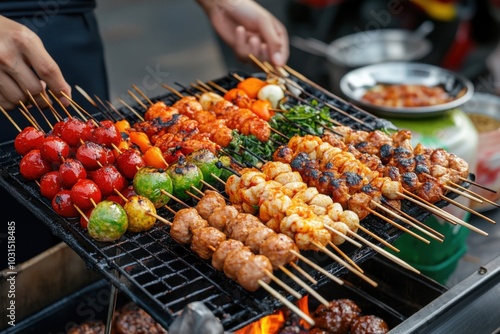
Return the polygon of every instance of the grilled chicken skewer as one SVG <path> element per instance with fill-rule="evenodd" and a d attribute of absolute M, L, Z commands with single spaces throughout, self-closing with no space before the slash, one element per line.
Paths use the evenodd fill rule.
<path fill-rule="evenodd" d="M 199 107 L 215 116 L 216 119 L 225 121 L 223 122 L 231 129 L 235 129 L 245 135 L 253 135 L 261 141 L 265 141 L 269 140 L 271 130 L 269 124 L 247 108 L 240 107 L 236 104 L 225 99 L 218 94 L 210 93 L 203 93 L 197 102 L 195 97 L 184 96 L 174 89 L 166 85 L 162 85 L 167 89 L 177 95 L 181 100 L 177 101 L 176 104 L 185 99 L 186 98 L 190 98 L 190 105 L 194 102 L 199 103 Z"/>
<path fill-rule="evenodd" d="M 369 194 L 364 195 L 356 189 L 372 190 L 378 188 L 383 196 L 390 200 L 399 200 L 408 196 L 403 194 L 408 192 L 403 186 L 407 187 L 425 202 L 435 203 L 444 197 L 445 190 L 437 180 L 428 174 L 422 174 L 426 181 L 421 183 L 416 175 L 404 177 L 402 183 L 388 176 L 382 176 L 382 164 L 370 164 L 379 166 L 378 170 L 370 168 L 353 154 L 322 140 L 320 137 L 307 135 L 303 137 L 296 136 L 292 138 L 287 146 L 280 147 L 273 156 L 275 160 L 289 162 L 295 167 L 301 169 L 314 179 L 322 182 L 327 188 L 316 185 L 320 189 L 332 194 L 337 201 L 347 206 L 351 196 L 344 196 L 354 194 L 358 197 L 365 197 Z M 456 223 L 459 219 L 437 208 L 436 212 L 445 219 Z M 309 159 L 315 159 L 311 166 L 305 163 Z M 334 176 L 339 174 L 343 175 L 342 179 Z M 389 175 L 395 170 L 387 169 Z M 398 204 L 394 201 L 391 205 Z M 370 208 L 363 205 L 364 208 Z"/>

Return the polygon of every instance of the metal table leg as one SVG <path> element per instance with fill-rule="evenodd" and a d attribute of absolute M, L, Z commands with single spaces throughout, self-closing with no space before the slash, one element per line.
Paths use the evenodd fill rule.
<path fill-rule="evenodd" d="M 111 290 L 108 308 L 107 318 L 106 321 L 105 334 L 110 334 L 112 329 L 114 313 L 115 313 L 116 303 L 118 290 L 112 283 L 111 286 Z"/>

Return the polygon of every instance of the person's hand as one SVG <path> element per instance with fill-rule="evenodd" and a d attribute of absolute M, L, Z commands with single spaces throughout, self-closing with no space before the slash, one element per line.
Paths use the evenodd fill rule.
<path fill-rule="evenodd" d="M 40 106 L 45 106 L 46 104 L 40 96 L 40 93 L 45 93 L 47 86 L 56 96 L 61 97 L 61 91 L 71 97 L 71 88 L 64 78 L 59 67 L 48 53 L 39 37 L 27 27 L 0 15 L 0 106 L 8 110 L 18 106 L 20 102 L 31 104 L 28 92 L 32 95 Z M 67 98 L 60 98 L 63 103 L 68 104 Z"/>
<path fill-rule="evenodd" d="M 204 9 L 212 24 L 218 34 L 233 50 L 238 58 L 243 61 L 248 61 L 248 54 L 252 54 L 260 60 L 264 61 L 268 61 L 275 65 L 285 65 L 288 59 L 289 53 L 289 45 L 287 31 L 283 24 L 272 14 L 257 3 L 252 0 L 197 0 Z"/>

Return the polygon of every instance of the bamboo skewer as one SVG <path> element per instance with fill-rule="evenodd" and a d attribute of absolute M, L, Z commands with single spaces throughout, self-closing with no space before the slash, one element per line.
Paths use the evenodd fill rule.
<path fill-rule="evenodd" d="M 444 188 L 450 191 L 460 195 L 467 198 L 480 204 L 484 203 L 482 200 L 468 194 L 446 185 L 443 185 Z"/>
<path fill-rule="evenodd" d="M 317 248 L 340 264 L 347 268 L 349 270 L 354 274 L 362 279 L 374 287 L 378 287 L 378 283 L 369 278 L 360 271 L 359 271 L 348 263 L 322 245 L 316 242 L 312 242 Z"/>
<path fill-rule="evenodd" d="M 168 206 L 166 205 L 163 206 L 170 212 L 175 215 L 176 213 L 176 211 Z"/>
<path fill-rule="evenodd" d="M 313 268 L 329 278 L 338 284 L 343 285 L 344 282 L 337 277 L 328 272 L 310 260 L 294 250 L 289 251 L 296 256 L 301 260 Z"/>
<path fill-rule="evenodd" d="M 329 241 L 329 245 L 338 253 L 349 263 L 360 272 L 364 274 L 364 270 L 360 267 L 344 252 L 336 245 L 333 242 Z"/>
<path fill-rule="evenodd" d="M 265 274 L 273 281 L 280 286 L 290 294 L 294 296 L 294 297 L 298 299 L 302 298 L 302 295 L 300 294 L 289 286 L 274 275 L 274 274 L 267 270 L 265 270 Z"/>
<path fill-rule="evenodd" d="M 455 220 L 456 219 L 458 219 L 452 215 L 420 197 L 410 192 L 405 189 L 403 189 L 403 193 L 409 196 L 414 199 L 414 204 L 416 204 L 421 207 L 425 209 L 429 206 L 435 210 L 431 212 L 449 222 L 456 225 L 457 224 Z M 403 194 L 399 193 L 396 194 L 401 195 L 399 196 L 403 195 Z"/>
<path fill-rule="evenodd" d="M 388 214 L 400 220 L 416 229 L 430 237 L 438 241 L 442 242 L 443 240 L 430 232 L 413 223 L 413 222 L 401 216 L 389 209 L 374 201 L 371 203 L 373 204 Z"/>
<path fill-rule="evenodd" d="M 400 250 L 388 242 L 372 232 L 367 229 L 361 225 L 358 225 L 358 229 L 376 240 L 381 243 L 385 246 L 389 248 L 398 253 L 400 252 Z"/>
<path fill-rule="evenodd" d="M 198 79 L 195 81 L 199 84 L 198 85 L 204 88 L 208 91 L 213 91 L 212 88 L 205 83 Z"/>
<path fill-rule="evenodd" d="M 450 219 L 457 224 L 461 225 L 475 232 L 488 237 L 488 233 L 485 232 L 464 221 L 459 219 L 455 216 L 449 215 Z M 437 209 L 424 203 L 420 202 L 409 196 L 403 194 L 399 194 L 408 200 L 425 208 L 427 208 L 427 210 L 432 212 L 436 214 L 440 214 L 445 211 Z"/>
<path fill-rule="evenodd" d="M 60 100 L 55 95 L 51 90 L 48 90 L 49 94 L 54 98 L 61 108 L 65 113 L 68 118 L 72 118 L 73 116 L 69 113 L 67 109 Z M 68 95 L 64 94 L 66 98 L 66 96 Z"/>
<path fill-rule="evenodd" d="M 485 190 L 489 191 L 493 193 L 497 193 L 497 191 L 489 188 L 485 186 L 473 181 L 466 178 L 460 177 L 458 178 L 463 181 L 474 185 Z"/>
<path fill-rule="evenodd" d="M 329 231 L 343 238 L 348 242 L 359 248 L 363 247 L 362 246 L 361 244 L 351 238 L 346 235 L 345 235 L 333 228 L 327 225 L 324 225 Z"/>
<path fill-rule="evenodd" d="M 317 299 L 320 303 L 326 306 L 330 305 L 329 304 L 323 297 L 310 287 L 303 281 L 290 271 L 282 265 L 278 267 L 281 270 L 293 280 L 303 288 L 312 296 Z"/>
<path fill-rule="evenodd" d="M 72 98 L 62 91 L 61 92 L 61 93 L 64 97 L 70 101 L 70 104 L 77 113 L 83 120 L 84 118 L 82 111 L 87 114 L 88 114 L 83 107 L 82 107 L 72 99 Z M 52 93 L 53 98 L 57 101 L 60 105 L 68 114 L 71 119 L 73 117 L 67 111 L 64 107 L 61 101 Z M 51 92 L 50 89 L 49 92 Z"/>
<path fill-rule="evenodd" d="M 209 86 L 210 85 L 221 92 L 222 93 L 227 93 L 227 89 L 226 89 L 212 81 L 208 81 Z"/>
<path fill-rule="evenodd" d="M 280 301 L 291 310 L 299 316 L 310 325 L 314 327 L 315 323 L 314 320 L 307 315 L 296 306 L 287 299 L 281 295 L 275 290 L 270 286 L 262 280 L 258 280 L 259 285 Z"/>
<path fill-rule="evenodd" d="M 297 271 L 303 276 L 309 280 L 313 285 L 317 284 L 317 281 L 310 275 L 304 270 L 294 262 L 290 262 L 289 264 Z"/>
<path fill-rule="evenodd" d="M 44 129 L 42 128 L 35 118 L 26 107 L 24 104 L 21 104 L 21 108 L 18 109 L 21 113 L 32 126 L 41 131 L 45 133 Z"/>
<path fill-rule="evenodd" d="M 0 111 L 2 111 L 2 112 L 12 124 L 18 131 L 18 132 L 22 132 L 22 130 L 12 118 L 4 108 L 0 106 Z"/>
<path fill-rule="evenodd" d="M 99 109 L 101 110 L 100 111 L 105 114 L 108 118 L 116 122 L 117 121 L 121 119 L 122 118 L 118 118 L 118 120 L 116 116 L 108 106 L 96 95 L 94 95 L 96 99 L 100 104 L 103 107 Z"/>
<path fill-rule="evenodd" d="M 193 83 L 189 84 L 194 88 L 198 90 L 203 93 L 207 93 L 211 91 L 205 88 L 199 85 Z M 198 96 L 194 95 L 199 98 L 199 94 L 196 95 Z"/>
<path fill-rule="evenodd" d="M 110 101 L 106 101 L 106 103 L 113 112 L 117 114 L 120 118 L 121 120 L 126 119 L 125 115 L 122 114 Z"/>
<path fill-rule="evenodd" d="M 180 98 L 182 98 L 185 96 L 182 94 L 177 90 L 165 84 L 162 84 L 162 86 L 173 93 Z"/>
<path fill-rule="evenodd" d="M 378 217 L 392 225 L 401 230 L 409 234 L 419 240 L 427 244 L 431 243 L 430 242 L 430 241 L 413 232 L 398 224 L 386 217 L 376 211 L 369 208 L 366 209 L 372 214 Z"/>
<path fill-rule="evenodd" d="M 148 98 L 146 94 L 141 91 L 134 83 L 132 86 L 134 90 L 136 90 L 137 93 L 142 97 L 151 105 L 155 104 Z"/>
<path fill-rule="evenodd" d="M 496 224 L 496 222 L 490 218 L 485 216 L 478 212 L 458 202 L 446 197 L 442 195 L 441 194 L 441 198 L 446 201 L 462 209 L 479 217 L 493 224 Z"/>
<path fill-rule="evenodd" d="M 285 283 L 281 282 L 278 282 L 276 277 L 272 276 L 269 275 L 271 274 L 265 273 L 278 284 L 282 286 L 285 289 L 292 289 L 285 284 L 285 286 L 282 285 Z M 311 276 L 304 272 L 301 268 L 297 266 L 296 268 L 300 269 L 299 272 L 303 273 L 308 279 L 312 280 L 313 284 L 316 284 L 317 282 Z M 303 286 L 301 287 L 307 286 L 306 284 L 297 277 L 296 276 L 292 278 L 292 279 L 298 283 L 298 281 L 300 281 L 299 285 Z M 294 293 L 290 291 L 295 291 L 293 290 L 289 291 L 287 291 L 291 294 L 293 294 Z M 288 274 L 289 271 L 283 271 L 287 274 Z M 280 269 L 285 267 L 281 266 L 280 265 Z M 296 298 L 302 298 L 300 297 L 302 296 L 298 297 Z M 203 194 L 200 190 L 197 191 L 199 191 Z M 291 264 L 294 264 L 292 261 Z"/>
<path fill-rule="evenodd" d="M 177 202 L 188 208 L 190 208 L 190 206 L 181 200 L 176 197 L 172 194 L 168 192 L 163 189 L 160 189 L 160 193 L 161 192 L 165 195 Z"/>
<path fill-rule="evenodd" d="M 198 201 L 202 199 L 200 198 L 194 194 L 187 190 L 184 192 L 191 197 L 197 200 Z"/>
<path fill-rule="evenodd" d="M 471 190 L 461 186 L 455 183 L 451 182 L 450 183 L 450 184 L 457 188 L 462 190 L 473 195 L 482 200 L 497 207 L 500 207 L 500 204 L 498 204 L 476 193 Z M 495 191 L 494 191 L 495 193 L 497 192 Z"/>
<path fill-rule="evenodd" d="M 431 228 L 425 224 L 419 221 L 405 212 L 399 209 L 394 207 L 387 203 L 384 203 L 387 207 L 394 211 L 399 213 L 402 216 L 411 221 L 415 224 L 418 225 L 423 228 L 430 232 L 439 238 L 444 240 L 445 236 L 437 231 Z"/>
<path fill-rule="evenodd" d="M 219 195 L 220 193 L 222 197 L 223 196 L 227 201 L 228 199 L 222 194 L 221 194 L 219 190 L 214 187 L 214 186 L 203 180 L 201 180 L 201 183 L 207 187 L 208 188 L 214 191 L 219 192 Z"/>
<path fill-rule="evenodd" d="M 128 94 L 147 112 L 148 108 L 132 91 L 128 90 Z"/>
<path fill-rule="evenodd" d="M 372 243 L 366 239 L 355 233 L 351 231 L 347 231 L 354 237 L 358 239 L 366 244 L 371 247 L 380 254 L 400 265 L 405 268 L 410 270 L 420 275 L 420 271 L 419 271 L 408 264 L 404 261 L 395 256 L 376 245 Z"/>
<path fill-rule="evenodd" d="M 42 117 L 48 125 L 51 130 L 53 129 L 53 126 L 46 116 L 30 92 L 27 89 L 27 94 L 28 94 L 30 99 L 37 109 L 41 115 Z M 27 109 L 23 102 L 22 101 L 18 102 L 21 104 L 23 108 L 27 110 Z"/>
<path fill-rule="evenodd" d="M 137 111 L 124 101 L 122 99 L 118 99 L 119 102 L 121 103 L 135 115 L 139 120 L 144 121 L 143 115 L 142 117 Z"/>
<path fill-rule="evenodd" d="M 106 116 L 107 117 L 116 120 L 116 119 L 107 113 L 107 111 L 101 108 L 89 94 L 84 91 L 81 87 L 77 85 L 75 87 L 84 98 L 93 106 L 100 112 Z M 95 124 L 97 124 L 97 120 L 88 112 L 84 110 L 82 110 L 86 115 L 93 119 Z"/>
<path fill-rule="evenodd" d="M 40 93 L 39 95 L 44 101 L 50 110 L 56 120 L 56 122 L 64 120 L 63 119 L 63 117 L 61 117 L 47 97 L 46 97 L 44 93 Z"/>

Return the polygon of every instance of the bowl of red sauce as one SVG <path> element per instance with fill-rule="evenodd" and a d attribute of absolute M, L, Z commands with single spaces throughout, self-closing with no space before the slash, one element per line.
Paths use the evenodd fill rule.
<path fill-rule="evenodd" d="M 406 62 L 388 62 L 363 67 L 353 70 L 342 77 L 340 84 L 340 88 L 345 97 L 355 104 L 374 114 L 385 117 L 408 118 L 416 118 L 436 116 L 454 108 L 458 108 L 470 100 L 474 93 L 474 87 L 471 81 L 454 72 L 429 64 Z"/>

